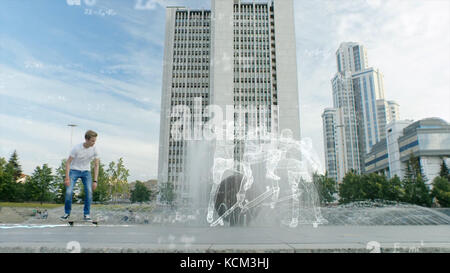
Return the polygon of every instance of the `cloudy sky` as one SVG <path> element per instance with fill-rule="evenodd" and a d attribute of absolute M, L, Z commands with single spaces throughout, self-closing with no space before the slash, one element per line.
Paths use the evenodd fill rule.
<path fill-rule="evenodd" d="M 0 157 L 8 158 L 17 149 L 24 172 L 30 175 L 36 166 L 47 163 L 55 169 L 70 151 L 71 131 L 67 124 L 77 124 L 73 132 L 73 144 L 82 143 L 85 130 L 94 129 L 100 133 L 97 144 L 105 164 L 122 157 L 131 174 L 129 181 L 157 178 L 159 123 L 165 19 L 165 6 L 180 5 L 195 8 L 210 8 L 210 0 L 3 0 L 0 12 Z M 335 52 L 341 42 L 351 41 L 363 43 L 368 51 L 369 65 L 380 69 L 384 73 L 386 98 L 400 103 L 401 118 L 415 120 L 432 116 L 450 120 L 450 0 L 294 0 L 302 135 L 313 139 L 314 147 L 323 161 L 322 110 L 332 105 L 330 80 L 336 71 Z"/>

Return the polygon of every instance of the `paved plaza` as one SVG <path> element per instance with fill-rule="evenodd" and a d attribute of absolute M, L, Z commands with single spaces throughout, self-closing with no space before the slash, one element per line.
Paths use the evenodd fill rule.
<path fill-rule="evenodd" d="M 0 225 L 0 252 L 68 252 L 72 251 L 89 252 L 195 252 L 206 253 L 223 252 L 227 253 L 244 252 L 284 252 L 288 253 L 299 252 L 444 252 L 450 253 L 450 225 L 405 226 L 334 226 L 326 225 L 315 228 L 311 225 L 300 226 L 293 229 L 286 227 L 263 228 L 259 227 L 219 227 L 215 228 L 203 227 L 177 227 L 154 225 L 120 225 L 78 226 L 70 227 L 62 225 L 27 225 Z"/>

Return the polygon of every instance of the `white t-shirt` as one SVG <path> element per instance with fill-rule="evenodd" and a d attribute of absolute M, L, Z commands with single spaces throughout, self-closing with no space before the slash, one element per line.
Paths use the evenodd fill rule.
<path fill-rule="evenodd" d="M 71 163 L 70 168 L 71 169 L 83 171 L 90 170 L 90 162 L 94 159 L 100 158 L 99 157 L 98 152 L 95 146 L 87 148 L 84 147 L 82 142 L 81 144 L 75 145 L 70 154 L 70 155 L 73 159 Z"/>

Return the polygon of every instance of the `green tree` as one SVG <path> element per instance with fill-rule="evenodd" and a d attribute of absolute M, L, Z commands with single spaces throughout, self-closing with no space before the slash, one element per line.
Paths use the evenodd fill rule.
<path fill-rule="evenodd" d="M 5 158 L 1 157 L 0 158 L 0 175 L 2 175 L 5 170 L 7 162 L 6 162 Z"/>
<path fill-rule="evenodd" d="M 51 192 L 52 186 L 53 188 L 54 177 L 52 174 L 52 170 L 45 164 L 41 167 L 36 167 L 33 174 L 30 179 L 26 183 L 25 189 L 25 193 L 27 197 L 27 200 L 32 201 L 38 201 L 42 204 L 44 202 L 50 202 L 55 200 L 55 194 Z"/>
<path fill-rule="evenodd" d="M 403 181 L 404 195 L 403 201 L 413 204 L 417 205 L 430 207 L 432 203 L 432 199 L 429 188 L 424 177 L 419 158 L 412 155 L 411 156 L 407 163 L 405 174 Z"/>
<path fill-rule="evenodd" d="M 365 174 L 361 176 L 360 183 L 361 190 L 360 191 L 362 194 L 362 198 L 365 200 L 369 200 L 384 199 L 383 194 L 383 188 L 385 188 L 387 183 L 386 178 L 384 175 L 379 175 L 375 173 L 371 173 L 369 174 Z"/>
<path fill-rule="evenodd" d="M 426 183 L 426 180 L 421 176 L 419 176 L 416 180 L 414 184 L 415 188 L 415 195 L 414 193 L 412 200 L 411 198 L 411 203 L 427 207 L 431 207 L 432 203 L 432 198 L 431 193 L 429 187 Z"/>
<path fill-rule="evenodd" d="M 424 177 L 422 168 L 420 164 L 420 158 L 411 154 L 409 160 L 407 161 L 405 175 L 406 178 L 416 179 L 417 178 L 420 176 Z"/>
<path fill-rule="evenodd" d="M 388 181 L 387 177 L 383 174 L 371 173 L 362 176 L 361 180 L 361 184 L 363 195 L 365 200 L 380 200 L 401 201 L 403 194 L 401 180 L 396 176 Z"/>
<path fill-rule="evenodd" d="M 128 198 L 130 193 L 129 188 L 128 182 L 127 180 L 129 176 L 129 170 L 125 166 L 121 157 L 116 165 L 115 161 L 110 162 L 109 166 L 106 172 L 108 178 L 108 182 L 110 191 L 110 195 L 115 203 L 120 197 L 121 199 Z"/>
<path fill-rule="evenodd" d="M 450 207 L 450 182 L 447 178 L 439 176 L 437 176 L 433 181 L 433 187 L 431 195 L 435 198 L 441 207 Z"/>
<path fill-rule="evenodd" d="M 398 177 L 395 177 L 389 180 L 385 177 L 387 176 L 374 173 L 359 175 L 352 171 L 347 173 L 339 187 L 339 194 L 340 198 L 339 203 L 346 203 L 367 200 L 383 200 L 400 201 L 402 200 L 403 192 L 402 183 Z"/>
<path fill-rule="evenodd" d="M 7 162 L 4 158 L 0 158 L 0 200 L 3 201 L 10 201 L 11 193 L 12 195 L 11 189 L 11 185 L 13 178 L 11 172 L 8 172 L 6 167 L 7 163 Z"/>
<path fill-rule="evenodd" d="M 403 187 L 402 186 L 402 182 L 400 178 L 396 175 L 394 177 L 389 180 L 386 186 L 383 190 L 383 195 L 385 200 L 388 200 L 400 202 L 400 201 L 404 200 L 404 196 L 405 192 Z"/>
<path fill-rule="evenodd" d="M 14 151 L 7 163 L 5 159 L 1 158 L 0 169 L 1 167 L 0 182 L 0 200 L 5 201 L 15 202 L 24 200 L 24 185 L 20 183 L 17 183 L 17 181 L 20 177 L 22 173 L 21 167 L 18 160 L 18 156 L 16 151 Z"/>
<path fill-rule="evenodd" d="M 98 202 L 102 202 L 102 203 L 107 201 L 111 198 L 109 194 L 110 190 L 109 188 L 108 177 L 106 172 L 104 168 L 104 164 L 100 163 L 99 168 L 97 186 L 96 190 L 93 193 L 93 201 Z M 94 162 L 91 162 L 91 173 L 94 174 L 94 166 L 95 166 Z"/>
<path fill-rule="evenodd" d="M 448 167 L 446 164 L 444 160 L 443 159 L 440 167 L 440 172 L 439 176 L 444 178 L 448 178 L 446 179 L 450 180 L 450 175 Z"/>
<path fill-rule="evenodd" d="M 341 184 L 339 186 L 339 197 L 340 195 L 339 203 L 343 204 L 358 201 L 364 200 L 364 193 L 360 185 L 361 185 L 361 176 L 357 174 L 353 171 L 349 171 L 344 177 Z"/>
<path fill-rule="evenodd" d="M 313 175 L 313 180 L 317 188 L 320 200 L 320 201 L 322 205 L 334 202 L 335 200 L 335 194 L 337 193 L 337 189 L 336 182 L 331 178 L 327 176 L 327 174 L 323 175 L 315 173 Z"/>
<path fill-rule="evenodd" d="M 13 177 L 15 183 L 20 177 L 22 173 L 22 171 L 21 166 L 19 162 L 19 158 L 17 153 L 15 149 L 13 153 L 10 157 L 6 166 L 6 167 L 11 173 Z"/>
<path fill-rule="evenodd" d="M 63 159 L 61 162 L 60 166 L 56 169 L 54 179 L 56 188 L 54 192 L 55 192 L 55 200 L 53 200 L 57 203 L 64 203 L 65 201 L 65 194 L 66 188 L 64 184 L 66 168 L 66 164 L 67 160 Z"/>
<path fill-rule="evenodd" d="M 19 183 L 15 183 L 14 188 L 14 194 L 11 199 L 12 202 L 22 202 L 26 201 L 25 198 L 25 184 Z"/>
<path fill-rule="evenodd" d="M 136 202 L 146 202 L 150 201 L 151 193 L 151 191 L 146 187 L 144 183 L 140 181 L 136 181 L 135 185 L 135 189 L 131 191 L 131 202 L 135 203 Z"/>

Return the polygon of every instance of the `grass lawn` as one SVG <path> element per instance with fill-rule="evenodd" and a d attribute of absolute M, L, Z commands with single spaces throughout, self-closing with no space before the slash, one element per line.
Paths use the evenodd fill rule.
<path fill-rule="evenodd" d="M 128 204 L 92 204 L 91 207 L 102 210 L 100 209 L 116 210 L 120 211 L 125 210 L 129 208 L 138 211 L 151 211 L 155 205 L 140 205 L 134 204 L 136 205 Z M 27 202 L 23 203 L 17 202 L 0 202 L 0 207 L 7 207 L 28 208 L 51 209 L 55 208 L 64 207 L 64 204 L 43 203 L 42 205 L 38 202 L 32 203 L 34 202 Z M 84 206 L 83 203 L 79 204 L 73 203 L 72 207 L 77 206 Z"/>
<path fill-rule="evenodd" d="M 42 206 L 39 202 L 35 203 L 25 203 L 7 202 L 0 202 L 0 207 L 12 207 L 31 208 L 38 208 L 49 209 L 56 208 L 64 206 L 64 204 L 59 204 L 43 203 Z"/>

